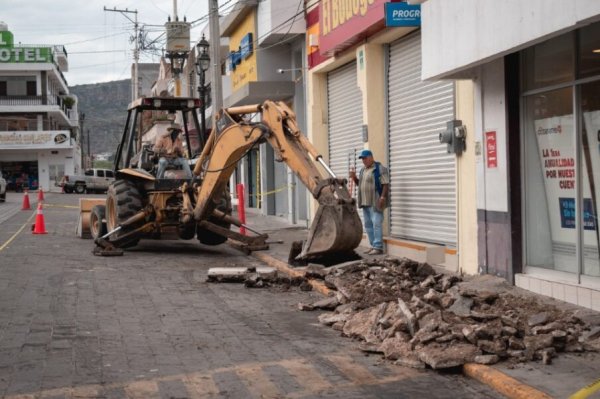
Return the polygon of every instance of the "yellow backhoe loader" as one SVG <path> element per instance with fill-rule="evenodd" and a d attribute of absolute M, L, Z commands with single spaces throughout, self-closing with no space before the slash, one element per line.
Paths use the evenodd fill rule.
<path fill-rule="evenodd" d="M 114 164 L 116 180 L 109 188 L 105 205 L 95 205 L 90 209 L 83 200 L 81 220 L 89 217 L 89 229 L 97 245 L 96 254 L 109 255 L 135 245 L 142 239 L 190 239 L 197 237 L 202 244 L 217 245 L 230 239 L 245 251 L 265 249 L 267 236 L 263 234 L 243 235 L 229 229 L 232 224 L 241 226 L 241 222 L 231 215 L 232 210 L 228 187 L 229 179 L 241 159 L 260 144 L 267 143 L 273 148 L 277 161 L 284 162 L 293 170 L 319 204 L 307 238 L 293 257 L 298 260 L 352 252 L 362 240 L 362 225 L 358 216 L 355 202 L 348 193 L 345 180 L 337 178 L 320 155 L 298 128 L 294 112 L 283 102 L 266 101 L 261 104 L 222 109 L 217 115 L 216 129 L 206 138 L 199 136 L 194 147 L 187 128 L 190 114 L 196 131 L 200 133 L 196 110 L 200 105 L 198 99 L 184 98 L 141 98 L 130 104 L 126 126 L 116 154 Z M 165 111 L 168 119 L 174 119 L 174 112 L 181 112 L 189 160 L 193 167 L 193 176 L 184 176 L 181 170 L 169 170 L 161 180 L 156 177 L 157 157 L 150 144 L 145 142 L 140 126 L 144 113 L 154 115 Z"/>

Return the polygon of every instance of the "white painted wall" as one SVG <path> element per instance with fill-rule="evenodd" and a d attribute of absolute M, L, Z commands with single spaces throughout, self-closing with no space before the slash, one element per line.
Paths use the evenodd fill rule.
<path fill-rule="evenodd" d="M 299 34 L 304 34 L 306 27 L 303 10 L 304 0 L 264 0 L 259 2 L 257 14 L 257 36 L 259 46 L 272 35 Z M 294 18 L 293 16 L 299 14 Z"/>
<path fill-rule="evenodd" d="M 464 0 L 428 0 L 422 6 L 422 29 L 423 79 L 451 76 L 465 70 L 492 60 L 583 25 L 600 20 L 600 0 Z"/>
<path fill-rule="evenodd" d="M 501 59 L 485 65 L 479 68 L 475 80 L 475 136 L 481 151 L 476 157 L 477 179 L 477 208 L 491 211 L 508 212 L 508 165 L 507 158 L 508 150 L 506 146 L 507 142 L 506 109 L 504 83 L 504 63 Z M 487 168 L 486 152 L 485 131 L 496 131 L 497 151 L 498 164 L 496 168 Z"/>

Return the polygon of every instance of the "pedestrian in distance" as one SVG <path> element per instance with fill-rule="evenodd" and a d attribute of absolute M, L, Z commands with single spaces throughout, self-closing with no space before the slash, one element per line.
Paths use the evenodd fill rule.
<path fill-rule="evenodd" d="M 187 178 L 191 178 L 192 175 L 190 167 L 184 156 L 183 142 L 181 136 L 182 129 L 180 125 L 176 124 L 173 124 L 164 132 L 158 136 L 154 146 L 154 151 L 159 157 L 158 168 L 156 178 L 161 179 L 163 178 L 168 165 L 177 166 L 181 166 Z"/>
<path fill-rule="evenodd" d="M 383 253 L 383 233 L 382 229 L 383 217 L 383 212 L 388 204 L 389 182 L 389 172 L 387 168 L 375 160 L 371 151 L 366 149 L 361 151 L 358 158 L 362 160 L 364 166 L 360 171 L 358 177 L 355 170 L 350 170 L 350 177 L 358 187 L 358 207 L 363 209 L 364 225 L 369 241 L 371 248 L 364 252 L 370 255 L 377 255 Z"/>

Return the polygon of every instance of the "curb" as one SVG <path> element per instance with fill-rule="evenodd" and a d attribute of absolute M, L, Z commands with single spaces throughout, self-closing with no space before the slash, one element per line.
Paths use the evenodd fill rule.
<path fill-rule="evenodd" d="M 501 372 L 494 368 L 488 366 L 472 363 L 468 363 L 463 366 L 463 374 L 469 377 L 477 380 L 509 398 L 514 399 L 552 399 L 552 397 L 543 392 L 521 382 Z"/>
<path fill-rule="evenodd" d="M 511 399 L 552 399 L 552 397 L 503 373 L 500 371 L 491 367 L 474 363 L 468 363 L 463 366 L 463 374 L 478 381 Z M 257 252 L 252 252 L 251 256 L 276 269 L 293 277 L 303 277 L 303 273 L 290 267 L 288 264 L 265 253 Z M 326 296 L 330 296 L 332 291 L 321 282 L 309 279 L 308 281 L 314 290 Z"/>

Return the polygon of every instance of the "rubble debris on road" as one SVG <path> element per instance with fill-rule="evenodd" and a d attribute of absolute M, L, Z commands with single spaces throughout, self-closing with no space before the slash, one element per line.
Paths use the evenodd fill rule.
<path fill-rule="evenodd" d="M 311 304 L 299 304 L 299 310 L 333 310 L 318 317 L 320 322 L 339 331 L 345 336 L 361 340 L 360 349 L 366 352 L 377 352 L 401 365 L 418 368 L 428 366 L 435 369 L 455 367 L 471 362 L 490 365 L 502 360 L 518 362 L 539 360 L 548 365 L 557 352 L 576 352 L 600 350 L 600 326 L 596 326 L 589 320 L 599 321 L 593 315 L 561 310 L 553 305 L 542 303 L 532 296 L 518 293 L 504 281 L 492 276 L 479 276 L 470 281 L 464 281 L 457 276 L 440 274 L 430 265 L 409 260 L 387 257 L 383 258 L 347 262 L 336 267 L 324 268 L 310 264 L 306 270 L 306 277 L 323 279 L 326 286 L 334 292 L 332 296 Z"/>

